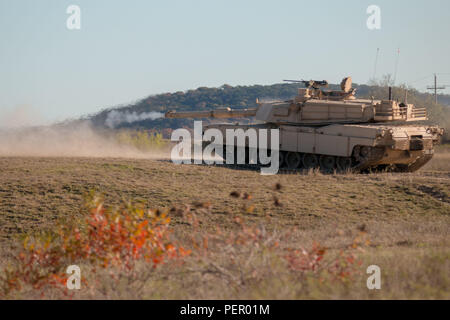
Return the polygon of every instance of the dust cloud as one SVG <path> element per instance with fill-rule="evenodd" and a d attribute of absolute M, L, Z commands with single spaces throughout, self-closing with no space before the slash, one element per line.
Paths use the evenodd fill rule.
<path fill-rule="evenodd" d="M 100 130 L 93 127 L 90 121 L 84 120 L 69 123 L 45 126 L 26 127 L 14 128 L 0 128 L 0 156 L 8 156 L 6 157 L 21 156 L 52 157 L 100 157 L 148 159 L 167 158 L 166 152 L 160 151 L 142 151 L 132 146 L 121 144 L 116 140 L 115 133 L 109 130 Z"/>
<path fill-rule="evenodd" d="M 0 106 L 1 113 L 0 114 L 0 129 L 5 128 L 10 129 L 15 128 L 32 126 L 41 125 L 45 124 L 46 122 L 40 114 L 36 108 L 31 105 L 27 104 L 20 104 L 22 105 L 17 105 L 11 108 L 7 108 L 3 106 Z"/>

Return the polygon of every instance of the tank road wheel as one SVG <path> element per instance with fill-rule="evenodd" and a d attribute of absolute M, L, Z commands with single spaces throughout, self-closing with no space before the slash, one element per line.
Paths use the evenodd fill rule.
<path fill-rule="evenodd" d="M 351 157 L 337 157 L 336 161 L 337 167 L 340 172 L 349 172 L 352 166 L 352 161 Z"/>
<path fill-rule="evenodd" d="M 360 149 L 360 156 L 363 158 L 369 158 L 371 152 L 371 148 L 368 146 L 362 146 Z"/>
<path fill-rule="evenodd" d="M 389 168 L 391 172 L 406 172 L 410 171 L 408 169 L 408 165 L 402 164 L 393 164 L 391 168 Z"/>
<path fill-rule="evenodd" d="M 334 171 L 336 167 L 336 160 L 334 156 L 331 156 L 321 155 L 319 159 L 320 167 L 324 172 L 330 173 L 334 172 Z"/>
<path fill-rule="evenodd" d="M 318 157 L 314 154 L 304 154 L 303 157 L 302 162 L 305 169 L 313 169 L 318 167 L 319 166 L 319 162 Z"/>
<path fill-rule="evenodd" d="M 279 166 L 280 168 L 284 168 L 285 166 L 286 152 L 284 151 L 279 151 Z"/>
<path fill-rule="evenodd" d="M 286 164 L 289 170 L 290 169 L 297 169 L 301 164 L 302 160 L 300 154 L 297 152 L 288 152 L 286 156 Z"/>

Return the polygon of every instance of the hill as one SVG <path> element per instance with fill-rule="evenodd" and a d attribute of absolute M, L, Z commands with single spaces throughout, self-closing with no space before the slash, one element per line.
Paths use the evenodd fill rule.
<path fill-rule="evenodd" d="M 117 128 L 154 129 L 158 131 L 169 128 L 191 127 L 193 122 L 189 119 L 166 119 L 162 118 L 164 112 L 171 110 L 204 110 L 229 107 L 234 108 L 249 108 L 256 107 L 256 99 L 263 100 L 285 100 L 290 99 L 296 95 L 299 85 L 294 83 L 284 83 L 282 84 L 242 86 L 231 86 L 226 84 L 216 88 L 201 87 L 183 92 L 167 93 L 149 96 L 133 104 L 106 109 L 88 118 L 98 127 L 107 126 Z M 430 122 L 438 124 L 450 130 L 450 108 L 442 104 L 435 104 L 433 94 L 423 93 L 408 87 L 408 102 L 413 103 L 419 107 L 426 107 L 430 117 Z M 357 97 L 366 98 L 373 96 L 377 99 L 387 98 L 388 87 L 382 83 L 374 85 L 353 85 L 357 90 Z M 393 97 L 403 101 L 406 91 L 406 87 L 402 86 L 393 88 Z M 450 95 L 440 95 L 439 100 L 450 104 Z M 111 122 L 111 115 L 122 117 L 123 121 L 115 119 Z M 337 89 L 339 85 L 331 84 L 329 89 Z M 147 117 L 140 117 L 143 113 Z"/>

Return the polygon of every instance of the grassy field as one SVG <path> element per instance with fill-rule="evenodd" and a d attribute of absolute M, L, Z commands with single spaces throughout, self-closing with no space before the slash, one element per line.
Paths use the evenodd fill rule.
<path fill-rule="evenodd" d="M 52 229 L 65 221 L 73 221 L 86 215 L 83 204 L 87 193 L 93 189 L 104 195 L 106 205 L 115 206 L 128 201 L 169 212 L 173 238 L 195 252 L 192 237 L 209 237 L 208 253 L 203 255 L 195 253 L 186 258 L 182 265 L 169 263 L 154 270 L 143 262 L 137 267 L 142 277 L 110 282 L 105 274 L 96 275 L 97 287 L 78 291 L 74 297 L 176 299 L 214 298 L 253 299 L 349 298 L 353 299 L 416 298 L 450 299 L 450 147 L 441 146 L 433 160 L 417 173 L 405 174 L 368 174 L 324 175 L 312 172 L 306 174 L 263 176 L 256 172 L 217 167 L 173 164 L 163 160 L 87 158 L 0 158 L 0 243 L 2 247 L 2 265 L 6 265 L 21 237 Z M 314 243 L 327 251 L 324 261 L 334 261 L 346 253 L 358 258 L 359 264 L 348 263 L 348 276 L 335 278 L 330 268 L 314 269 L 300 272 L 284 259 L 293 248 L 313 248 Z M 381 268 L 382 290 L 368 290 L 366 286 L 366 267 L 374 264 Z M 259 236 L 250 243 L 226 242 L 232 237 L 248 236 L 246 227 L 257 231 Z M 37 297 L 31 292 L 16 293 L 13 297 Z M 55 298 L 59 295 L 49 290 L 46 297 Z M 217 238 L 218 228 L 224 232 L 223 238 Z"/>

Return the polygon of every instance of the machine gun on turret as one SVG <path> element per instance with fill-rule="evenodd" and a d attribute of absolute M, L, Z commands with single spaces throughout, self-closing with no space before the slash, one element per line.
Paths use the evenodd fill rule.
<path fill-rule="evenodd" d="M 322 81 L 316 80 L 284 80 L 282 81 L 296 83 L 300 83 L 304 84 L 306 88 L 309 88 L 318 89 L 321 87 L 328 87 L 328 82 L 325 80 L 320 80 Z"/>

